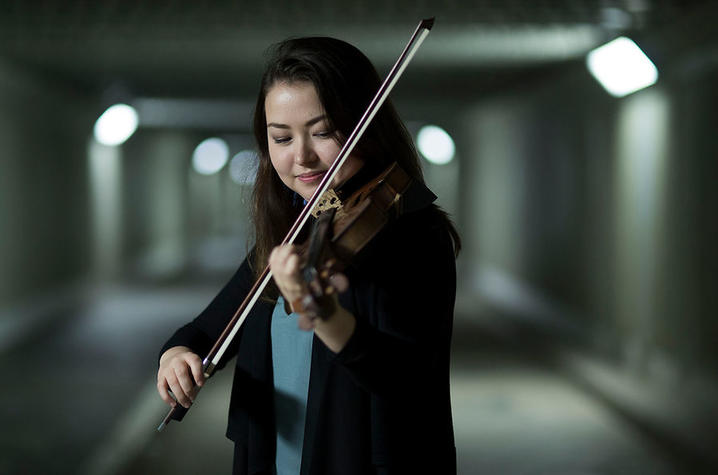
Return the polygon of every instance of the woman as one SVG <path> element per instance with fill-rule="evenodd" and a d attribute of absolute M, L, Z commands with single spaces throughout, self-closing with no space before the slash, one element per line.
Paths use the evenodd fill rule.
<path fill-rule="evenodd" d="M 278 246 L 380 86 L 379 76 L 367 58 L 353 46 L 332 38 L 303 38 L 284 41 L 273 48 L 263 77 L 254 117 L 254 129 L 260 160 L 252 202 L 256 244 L 231 280 L 197 318 L 177 331 L 162 348 L 157 388 L 164 402 L 174 405 L 169 388 L 182 406 L 189 407 L 192 384 L 204 384 L 200 356 L 205 356 L 267 263 L 272 268 L 273 286 L 251 312 L 220 365 L 237 355 L 227 434 L 235 443 L 234 473 L 351 474 L 456 473 L 449 389 L 449 355 L 455 293 L 455 258 L 461 243 L 447 216 L 432 203 L 435 197 L 425 188 L 417 155 L 407 131 L 387 100 L 331 185 L 346 195 L 396 161 L 415 181 L 400 217 L 384 228 L 362 254 L 362 259 L 345 270 L 350 287 L 336 298 L 327 319 L 312 318 L 308 313 L 293 314 L 291 304 L 308 292 L 300 277 L 301 259 L 292 245 Z"/>

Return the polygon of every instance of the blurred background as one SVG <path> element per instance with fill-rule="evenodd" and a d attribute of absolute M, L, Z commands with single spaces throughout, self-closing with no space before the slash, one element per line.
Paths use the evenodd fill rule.
<path fill-rule="evenodd" d="M 422 150 L 425 177 L 463 236 L 453 347 L 452 392 L 460 474 L 718 474 L 718 353 L 716 349 L 718 261 L 718 130 L 718 4 L 675 0 L 277 1 L 2 1 L 0 5 L 0 474 L 106 474 L 230 473 L 232 445 L 224 436 L 230 374 L 217 374 L 183 422 L 155 432 L 166 411 L 155 390 L 157 350 L 174 329 L 200 312 L 237 267 L 251 241 L 247 207 L 255 163 L 250 120 L 266 46 L 290 36 L 329 35 L 345 39 L 364 51 L 384 77 L 421 18 L 436 16 L 433 30 L 391 96 Z M 599 82 L 602 72 L 639 80 L 641 58 L 617 59 L 591 52 L 621 36 L 649 59 L 646 82 L 620 92 Z"/>

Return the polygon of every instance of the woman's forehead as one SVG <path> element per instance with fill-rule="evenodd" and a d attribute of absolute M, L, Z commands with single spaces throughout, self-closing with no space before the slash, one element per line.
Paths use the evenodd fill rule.
<path fill-rule="evenodd" d="M 315 88 L 312 83 L 306 82 L 277 82 L 268 91 L 265 102 L 265 109 L 267 116 L 267 121 L 272 122 L 270 115 L 275 116 L 290 116 L 300 118 L 303 116 L 312 117 L 323 113 L 323 108 Z"/>

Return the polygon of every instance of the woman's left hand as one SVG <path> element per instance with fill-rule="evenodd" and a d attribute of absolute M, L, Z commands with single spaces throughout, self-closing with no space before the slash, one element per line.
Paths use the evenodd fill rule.
<path fill-rule="evenodd" d="M 298 253 L 296 247 L 290 244 L 286 244 L 275 247 L 272 251 L 269 257 L 269 266 L 276 284 L 284 298 L 289 303 L 301 298 L 308 293 L 307 286 L 301 276 L 301 259 Z"/>
<path fill-rule="evenodd" d="M 275 247 L 269 257 L 269 265 L 276 284 L 286 301 L 290 304 L 299 300 L 309 293 L 308 286 L 301 277 L 301 259 L 295 246 L 287 244 Z M 304 330 L 310 330 L 314 329 L 316 333 L 332 351 L 337 352 L 342 349 L 353 332 L 356 324 L 354 316 L 339 305 L 336 292 L 330 296 L 334 301 L 334 313 L 324 320 L 308 313 L 298 312 L 299 316 L 298 323 L 299 327 Z M 346 288 L 347 282 L 334 287 Z"/>
<path fill-rule="evenodd" d="M 295 302 L 301 299 L 309 293 L 308 287 L 301 276 L 301 258 L 297 252 L 297 247 L 287 244 L 275 247 L 269 257 L 269 265 L 276 284 L 285 300 L 290 306 Z M 303 312 L 297 312 L 299 316 L 298 321 L 298 326 L 304 330 L 311 330 L 315 328 L 316 316 Z"/>

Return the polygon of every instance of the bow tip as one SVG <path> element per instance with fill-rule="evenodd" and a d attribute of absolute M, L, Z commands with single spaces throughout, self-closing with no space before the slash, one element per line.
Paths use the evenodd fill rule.
<path fill-rule="evenodd" d="M 435 21 L 435 17 L 432 17 L 422 20 L 420 27 L 430 30 L 433 26 Z"/>

